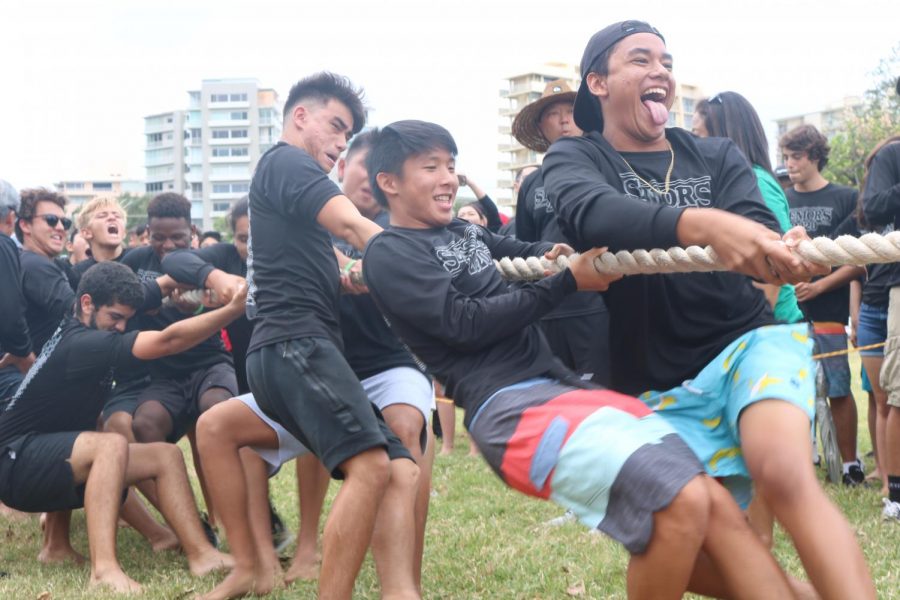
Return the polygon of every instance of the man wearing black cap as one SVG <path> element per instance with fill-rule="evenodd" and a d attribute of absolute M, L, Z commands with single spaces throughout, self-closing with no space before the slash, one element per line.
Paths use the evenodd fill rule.
<path fill-rule="evenodd" d="M 581 62 L 582 82 L 575 101 L 575 121 L 586 135 L 558 140 L 542 163 L 546 187 L 565 235 L 580 249 L 608 245 L 611 251 L 708 244 L 733 272 L 627 277 L 604 293 L 611 317 L 612 388 L 638 395 L 651 407 L 663 413 L 712 473 L 744 503 L 748 499 L 751 474 L 757 491 L 791 535 L 814 586 L 823 598 L 876 597 L 860 548 L 844 518 L 822 492 L 811 465 L 809 435 L 814 393 L 810 341 L 804 325 L 775 325 L 763 294 L 754 288 L 750 277 L 777 285 L 800 281 L 822 271 L 789 251 L 806 233 L 795 229 L 782 238 L 778 224 L 762 200 L 751 169 L 732 142 L 719 138 L 697 139 L 686 131 L 665 128 L 675 92 L 671 58 L 661 34 L 644 22 L 628 21 L 609 26 L 591 37 Z"/>
<path fill-rule="evenodd" d="M 571 295 L 541 320 L 540 325 L 553 353 L 568 367 L 586 379 L 606 385 L 609 381 L 609 363 L 608 346 L 609 316 L 601 296 L 590 291 Z M 580 136 L 582 132 L 574 123 L 573 108 L 575 93 L 564 80 L 555 80 L 548 83 L 541 98 L 523 108 L 515 117 L 512 127 L 513 134 L 522 145 L 534 151 L 544 153 L 559 137 Z M 539 167 L 523 180 L 517 194 L 516 238 L 528 242 L 546 241 L 557 242 L 568 242 L 560 230 L 553 208 L 547 198 L 541 168 Z"/>

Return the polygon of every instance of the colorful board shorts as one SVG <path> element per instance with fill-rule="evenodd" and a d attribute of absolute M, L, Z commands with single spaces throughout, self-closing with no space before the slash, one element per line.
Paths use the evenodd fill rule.
<path fill-rule="evenodd" d="M 827 387 L 826 397 L 832 398 L 846 396 L 851 394 L 851 373 L 847 353 L 837 356 L 820 359 L 820 361 L 826 375 Z M 813 325 L 816 353 L 826 353 L 838 351 L 846 351 L 848 347 L 848 338 L 845 327 L 842 323 L 830 322 L 815 322 Z"/>
<path fill-rule="evenodd" d="M 621 543 L 633 554 L 645 552 L 653 533 L 653 514 L 667 507 L 689 481 L 703 473 L 703 466 L 671 426 L 636 399 L 607 390 L 574 388 L 549 379 L 537 378 L 506 387 L 493 394 L 480 408 L 469 424 L 469 431 L 490 466 L 511 487 L 531 496 L 551 500 L 573 512 L 583 524 L 600 530 Z"/>
<path fill-rule="evenodd" d="M 813 421 L 815 401 L 815 365 L 812 359 L 813 344 L 807 324 L 766 326 L 750 331 L 732 342 L 693 379 L 665 392 L 649 391 L 639 397 L 671 425 L 699 458 L 708 473 L 721 481 L 744 508 L 752 497 L 752 484 L 742 454 L 738 421 L 742 411 L 751 404 L 764 399 L 780 399 L 797 406 Z"/>

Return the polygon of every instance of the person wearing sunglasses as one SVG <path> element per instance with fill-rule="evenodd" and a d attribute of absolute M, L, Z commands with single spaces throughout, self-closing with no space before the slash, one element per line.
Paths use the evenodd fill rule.
<path fill-rule="evenodd" d="M 33 350 L 37 354 L 56 329 L 65 314 L 72 309 L 75 296 L 64 271 L 54 259 L 63 252 L 72 221 L 65 216 L 66 198 L 58 193 L 42 188 L 21 190 L 20 209 L 16 226 L 16 234 L 23 247 L 21 256 L 23 293 L 26 300 L 26 318 L 31 336 Z"/>

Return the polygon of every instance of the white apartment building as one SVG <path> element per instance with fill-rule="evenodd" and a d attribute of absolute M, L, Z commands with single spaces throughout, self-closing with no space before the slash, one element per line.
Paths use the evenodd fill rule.
<path fill-rule="evenodd" d="M 145 116 L 145 149 L 146 191 L 151 194 L 172 191 L 183 194 L 192 201 L 192 221 L 202 229 L 212 229 L 214 217 L 226 215 L 234 202 L 248 192 L 252 173 L 261 155 L 278 141 L 281 134 L 282 108 L 275 89 L 261 87 L 256 79 L 204 79 L 200 89 L 189 91 L 188 109 Z"/>

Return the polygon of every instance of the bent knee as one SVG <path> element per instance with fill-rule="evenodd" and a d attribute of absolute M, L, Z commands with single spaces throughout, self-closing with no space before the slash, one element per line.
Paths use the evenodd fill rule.
<path fill-rule="evenodd" d="M 703 536 L 708 523 L 713 501 L 703 476 L 697 476 L 686 484 L 674 498 L 667 508 L 656 514 L 658 527 L 668 530 L 678 535 Z"/>
<path fill-rule="evenodd" d="M 132 432 L 132 415 L 123 411 L 118 411 L 113 413 L 105 420 L 103 427 L 103 431 L 109 433 L 118 433 L 126 436 Z"/>
<path fill-rule="evenodd" d="M 379 447 L 367 450 L 345 461 L 340 467 L 347 479 L 354 479 L 375 487 L 386 487 L 391 480 L 391 462 L 384 448 Z"/>

